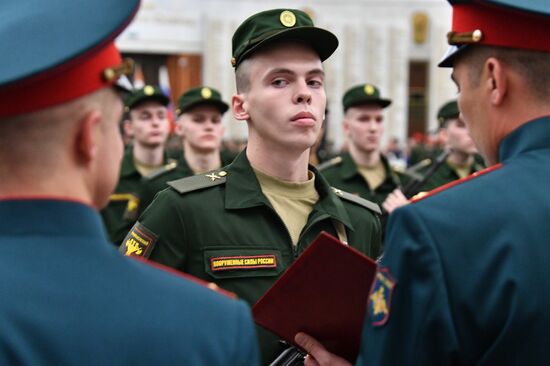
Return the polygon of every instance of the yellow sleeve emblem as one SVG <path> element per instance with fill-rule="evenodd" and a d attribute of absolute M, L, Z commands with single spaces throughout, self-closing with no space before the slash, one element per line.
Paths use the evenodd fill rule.
<path fill-rule="evenodd" d="M 139 222 L 136 222 L 123 241 L 119 249 L 120 252 L 127 256 L 137 256 L 147 258 L 149 257 L 156 243 L 158 236 Z"/>
<path fill-rule="evenodd" d="M 381 326 L 387 323 L 390 313 L 391 300 L 393 291 L 396 285 L 396 281 L 392 277 L 388 269 L 389 268 L 380 268 L 377 273 L 371 289 L 371 292 L 369 298 L 369 311 L 371 320 L 373 326 Z"/>

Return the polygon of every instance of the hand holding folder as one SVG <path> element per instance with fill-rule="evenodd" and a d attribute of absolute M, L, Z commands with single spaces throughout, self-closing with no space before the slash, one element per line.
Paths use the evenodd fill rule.
<path fill-rule="evenodd" d="M 325 346 L 328 351 L 354 362 L 358 354 L 362 330 L 370 288 L 376 272 L 377 265 L 373 260 L 326 233 L 322 232 L 293 264 L 260 299 L 252 309 L 256 323 L 273 332 L 289 343 L 296 346 L 294 338 L 298 332 L 304 332 L 312 336 Z"/>

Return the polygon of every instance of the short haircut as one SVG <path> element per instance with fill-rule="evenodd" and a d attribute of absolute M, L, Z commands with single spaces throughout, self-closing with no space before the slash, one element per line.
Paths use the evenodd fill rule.
<path fill-rule="evenodd" d="M 56 164 L 59 149 L 69 142 L 67 137 L 78 126 L 78 122 L 93 108 L 103 108 L 108 103 L 108 99 L 114 97 L 114 93 L 109 93 L 106 87 L 95 92 L 66 103 L 26 114 L 0 119 L 0 166 L 6 169 L 18 167 L 24 169 L 33 167 L 47 169 L 49 164 Z"/>
<path fill-rule="evenodd" d="M 466 51 L 458 60 L 467 62 L 470 66 L 470 72 L 469 76 L 473 85 L 478 85 L 484 63 L 489 57 L 495 57 L 510 67 L 523 77 L 529 87 L 532 91 L 532 96 L 540 100 L 547 100 L 550 96 L 550 53 L 491 46 L 475 46 Z"/>

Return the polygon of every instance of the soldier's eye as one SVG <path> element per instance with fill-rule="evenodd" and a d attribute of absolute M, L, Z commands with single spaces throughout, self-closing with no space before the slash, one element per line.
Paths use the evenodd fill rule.
<path fill-rule="evenodd" d="M 280 78 L 276 79 L 275 78 L 272 82 L 272 85 L 276 87 L 283 87 L 287 85 L 288 85 L 288 81 L 284 79 Z"/>

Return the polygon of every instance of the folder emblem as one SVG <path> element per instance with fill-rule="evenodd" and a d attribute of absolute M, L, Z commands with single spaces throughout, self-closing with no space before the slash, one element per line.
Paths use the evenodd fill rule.
<path fill-rule="evenodd" d="M 389 318 L 391 301 L 393 290 L 396 286 L 396 282 L 392 277 L 388 269 L 386 268 L 380 268 L 376 275 L 369 298 L 369 311 L 373 327 L 374 326 L 381 326 L 387 323 Z"/>

